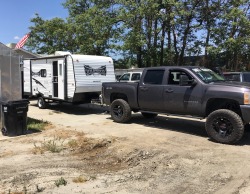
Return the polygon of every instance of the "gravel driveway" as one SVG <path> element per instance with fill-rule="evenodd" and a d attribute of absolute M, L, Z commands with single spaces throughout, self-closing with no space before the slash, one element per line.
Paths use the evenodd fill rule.
<path fill-rule="evenodd" d="M 69 104 L 52 105 L 47 109 L 38 109 L 34 100 L 30 102 L 28 116 L 32 118 L 51 122 L 49 129 L 38 133 L 33 133 L 16 137 L 8 137 L 0 136 L 1 145 L 0 150 L 0 168 L 1 172 L 0 179 L 0 193 L 60 193 L 166 193 L 236 193 L 245 194 L 250 193 L 250 135 L 248 130 L 239 145 L 225 145 L 211 142 L 206 134 L 203 120 L 189 119 L 160 115 L 154 119 L 144 119 L 139 113 L 135 114 L 129 123 L 123 124 L 114 123 L 103 107 L 102 108 L 91 105 L 74 106 Z M 54 145 L 62 149 L 58 152 L 42 151 L 42 145 Z"/>

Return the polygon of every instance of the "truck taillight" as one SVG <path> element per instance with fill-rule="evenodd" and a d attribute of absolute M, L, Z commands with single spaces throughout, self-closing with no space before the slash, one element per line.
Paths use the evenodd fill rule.
<path fill-rule="evenodd" d="M 249 93 L 244 93 L 244 104 L 250 104 L 250 98 L 249 100 L 250 96 Z"/>

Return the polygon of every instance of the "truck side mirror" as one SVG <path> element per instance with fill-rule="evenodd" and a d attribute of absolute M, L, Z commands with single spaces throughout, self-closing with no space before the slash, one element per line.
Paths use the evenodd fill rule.
<path fill-rule="evenodd" d="M 188 85 L 193 86 L 194 86 L 198 83 L 197 82 L 195 79 L 191 79 L 191 81 L 187 75 L 180 75 L 180 80 L 179 85 L 182 86 L 190 86 Z"/>

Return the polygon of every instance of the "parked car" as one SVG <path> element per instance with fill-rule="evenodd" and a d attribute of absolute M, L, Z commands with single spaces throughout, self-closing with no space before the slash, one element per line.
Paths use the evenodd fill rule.
<path fill-rule="evenodd" d="M 223 72 L 223 74 L 226 80 L 231 81 L 246 82 L 250 82 L 250 72 Z"/>
<path fill-rule="evenodd" d="M 142 72 L 128 72 L 130 73 L 125 73 L 117 80 L 120 82 L 135 82 L 139 81 L 141 76 Z"/>

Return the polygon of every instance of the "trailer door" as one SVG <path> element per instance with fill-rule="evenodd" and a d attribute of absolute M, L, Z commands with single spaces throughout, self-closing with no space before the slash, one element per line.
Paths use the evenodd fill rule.
<path fill-rule="evenodd" d="M 53 61 L 53 68 L 52 66 L 53 70 L 52 82 L 53 84 L 53 96 L 54 98 L 58 98 L 58 61 Z"/>
<path fill-rule="evenodd" d="M 52 80 L 53 84 L 53 96 L 54 98 L 58 98 L 64 100 L 64 72 L 63 70 L 64 60 L 60 60 L 56 61 L 53 61 L 53 76 Z"/>
<path fill-rule="evenodd" d="M 64 77 L 64 60 L 58 60 L 58 96 L 59 98 L 64 100 L 65 99 L 64 96 L 65 98 L 64 92 L 65 94 L 65 88 L 64 83 L 65 85 L 64 80 L 65 80 Z"/>

